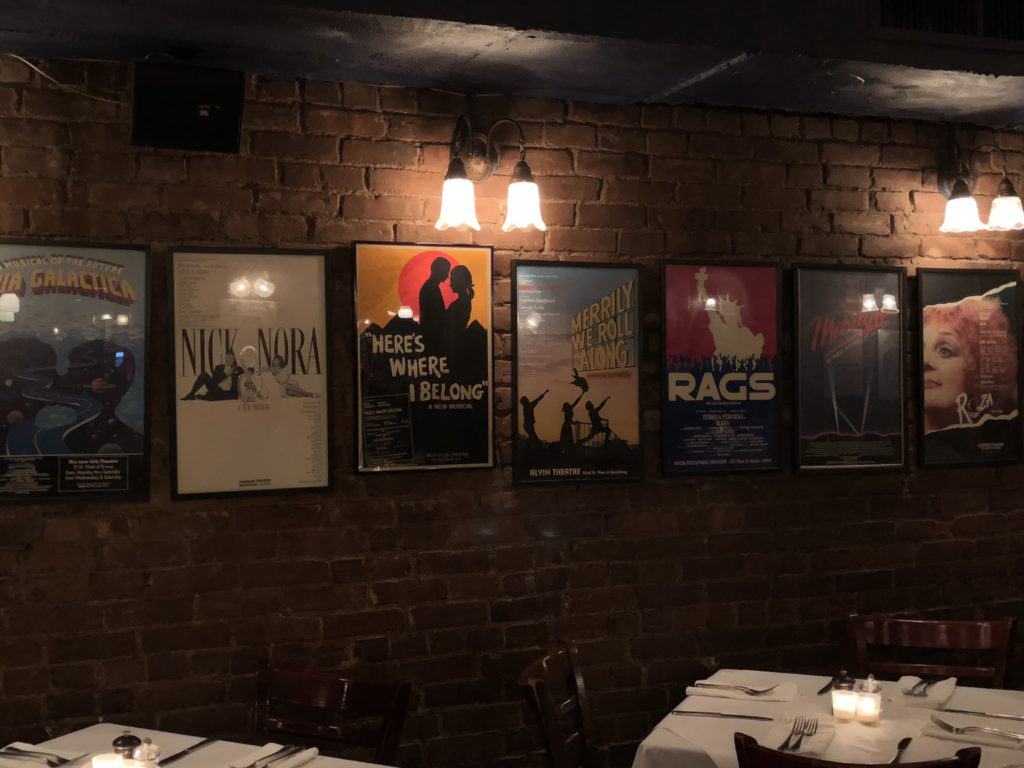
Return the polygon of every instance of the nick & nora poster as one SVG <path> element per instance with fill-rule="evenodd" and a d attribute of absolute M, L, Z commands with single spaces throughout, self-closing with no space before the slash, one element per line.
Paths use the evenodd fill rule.
<path fill-rule="evenodd" d="M 180 250 L 171 254 L 171 325 L 173 360 L 174 495 L 184 495 L 325 488 L 329 483 L 329 400 L 326 289 L 328 284 L 326 255 L 322 252 Z"/>
<path fill-rule="evenodd" d="M 720 262 L 686 263 L 665 263 L 663 277 L 665 332 L 665 394 L 663 403 L 662 438 L 663 470 L 669 474 L 696 472 L 776 469 L 780 467 L 779 442 L 780 434 L 777 383 L 778 366 L 779 270 L 775 267 Z"/>
<path fill-rule="evenodd" d="M 515 410 L 514 478 L 521 482 L 550 482 L 595 479 L 637 479 L 643 475 L 639 399 L 639 272 L 634 268 L 597 264 L 518 262 L 514 268 L 515 356 L 514 382 Z"/>
<path fill-rule="evenodd" d="M 1021 455 L 1021 425 L 1019 413 L 1020 355 L 1020 280 L 1016 270 L 949 270 L 919 269 L 918 274 L 921 307 L 920 324 L 920 392 L 921 462 L 926 465 L 974 464 L 1020 461 Z"/>
<path fill-rule="evenodd" d="M 56 498 L 144 498 L 148 496 L 148 452 L 146 384 L 148 307 L 147 258 L 145 251 L 120 247 L 7 242 L 0 244 L 0 498 L 27 501 Z"/>
<path fill-rule="evenodd" d="M 356 245 L 355 315 L 357 329 L 357 470 L 368 471 L 493 467 L 493 430 L 491 249 L 487 247 L 361 243 Z"/>
<path fill-rule="evenodd" d="M 799 267 L 795 268 L 797 384 L 796 428 L 797 432 L 797 466 L 802 469 L 879 468 L 898 468 L 904 465 L 903 366 L 902 322 L 904 270 L 895 268 L 819 267 Z"/>

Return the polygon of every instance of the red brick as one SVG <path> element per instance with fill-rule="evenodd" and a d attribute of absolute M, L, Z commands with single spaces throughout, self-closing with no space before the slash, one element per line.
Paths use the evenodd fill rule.
<path fill-rule="evenodd" d="M 197 156 L 188 159 L 188 174 L 190 181 L 202 184 L 273 184 L 276 177 L 276 168 L 273 160 L 229 156 L 225 157 L 205 156 Z"/>
<path fill-rule="evenodd" d="M 570 229 L 552 228 L 547 231 L 547 246 L 550 251 L 577 251 L 584 252 L 607 251 L 615 251 L 617 246 L 615 232 L 604 229 L 586 229 L 574 228 Z"/>
<path fill-rule="evenodd" d="M 578 211 L 578 222 L 581 227 L 637 227 L 643 225 L 645 218 L 645 209 L 639 206 L 625 205 L 593 204 L 580 204 Z"/>
<path fill-rule="evenodd" d="M 285 213 L 315 215 L 329 215 L 337 212 L 339 203 L 337 194 L 325 192 L 315 192 L 292 190 L 279 191 L 275 190 L 268 190 L 259 192 L 255 207 L 261 211 L 269 213 Z"/>
<path fill-rule="evenodd" d="M 634 178 L 646 175 L 647 167 L 646 158 L 640 154 L 630 153 L 578 152 L 576 162 L 577 171 L 582 175 L 605 177 L 619 177 Z"/>
<path fill-rule="evenodd" d="M 891 223 L 889 214 L 870 212 L 865 213 L 840 211 L 836 213 L 834 219 L 836 231 L 856 234 L 871 235 L 889 235 L 891 231 Z"/>
<path fill-rule="evenodd" d="M 605 183 L 605 201 L 614 203 L 666 204 L 672 202 L 675 197 L 675 185 L 664 182 L 632 181 L 621 179 L 611 179 Z"/>
<path fill-rule="evenodd" d="M 415 197 L 397 197 L 389 196 L 379 197 L 357 196 L 348 196 L 343 199 L 342 208 L 342 215 L 347 219 L 381 219 L 413 221 L 422 220 L 424 213 L 424 207 L 422 199 Z"/>
<path fill-rule="evenodd" d="M 826 162 L 838 165 L 863 166 L 872 166 L 878 164 L 880 153 L 879 145 L 869 144 L 825 143 L 822 146 L 822 159 Z"/>
<path fill-rule="evenodd" d="M 748 139 L 741 137 L 735 137 L 710 134 L 694 134 L 690 136 L 689 150 L 692 156 L 716 158 L 751 158 L 754 154 L 754 147 Z"/>
<path fill-rule="evenodd" d="M 201 187 L 190 185 L 169 185 L 164 187 L 162 199 L 163 207 L 170 211 L 190 211 L 197 212 L 222 210 L 237 211 L 250 210 L 252 205 L 252 194 L 249 190 L 226 187 Z"/>
<path fill-rule="evenodd" d="M 26 175 L 44 178 L 58 178 L 64 176 L 68 169 L 68 156 L 64 151 L 41 148 L 30 148 L 8 147 L 3 152 L 3 163 L 5 173 L 9 175 Z"/>
<path fill-rule="evenodd" d="M 860 191 L 823 190 L 823 191 L 811 191 L 811 203 L 827 210 L 868 210 L 868 193 Z"/>
<path fill-rule="evenodd" d="M 569 118 L 574 121 L 584 123 L 590 123 L 625 126 L 639 125 L 640 110 L 638 106 L 626 105 L 602 104 L 586 104 L 572 101 L 569 105 Z"/>
<path fill-rule="evenodd" d="M 343 141 L 342 148 L 342 162 L 355 165 L 391 166 L 397 167 L 416 166 L 419 151 L 415 145 L 406 143 L 389 141 L 367 141 L 355 139 Z"/>
<path fill-rule="evenodd" d="M 0 145 L 11 146 L 59 147 L 67 144 L 67 130 L 63 124 L 55 122 L 17 118 L 0 117 Z"/>

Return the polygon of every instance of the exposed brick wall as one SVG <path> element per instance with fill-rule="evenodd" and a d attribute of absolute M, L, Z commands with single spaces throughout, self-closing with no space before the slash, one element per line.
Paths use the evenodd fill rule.
<path fill-rule="evenodd" d="M 498 469 L 405 476 L 353 476 L 351 240 L 457 241 L 468 236 L 432 229 L 454 116 L 468 108 L 464 98 L 429 91 L 250 78 L 241 157 L 132 149 L 126 109 L 58 92 L 16 63 L 0 58 L 0 235 L 153 244 L 153 483 L 151 503 L 0 507 L 0 740 L 66 730 L 98 718 L 200 733 L 244 730 L 254 689 L 254 662 L 263 655 L 415 681 L 415 702 L 401 759 L 405 766 L 537 764 L 538 735 L 514 676 L 558 632 L 581 642 L 601 736 L 616 764 L 628 764 L 635 744 L 680 696 L 691 658 L 714 657 L 725 663 L 830 671 L 838 661 L 838 621 L 849 610 L 920 610 L 944 615 L 1021 614 L 1024 567 L 1024 471 L 1018 467 L 834 476 L 764 475 L 663 480 L 658 472 L 659 361 L 653 352 L 644 358 L 643 414 L 649 448 L 647 480 L 636 484 L 514 488 L 509 480 L 509 261 L 516 256 L 632 261 L 643 269 L 647 331 L 658 333 L 659 261 L 672 255 L 724 255 L 789 262 L 831 260 L 914 265 L 1024 260 L 1021 237 L 942 237 L 937 231 L 944 202 L 935 190 L 934 151 L 942 136 L 940 125 L 658 106 L 603 106 L 530 99 L 477 99 L 482 120 L 509 115 L 522 121 L 544 200 L 548 234 L 501 234 L 498 225 L 513 152 L 504 157 L 502 175 L 478 187 L 481 231 L 472 242 L 495 245 Z M 168 488 L 166 249 L 176 245 L 333 246 L 336 488 L 331 494 L 170 503 Z M 63 81 L 127 99 L 127 70 L 119 65 L 49 63 Z M 1006 147 L 1013 170 L 1024 171 L 1024 135 L 976 130 L 966 139 Z M 999 177 L 986 165 L 980 190 L 991 196 Z"/>

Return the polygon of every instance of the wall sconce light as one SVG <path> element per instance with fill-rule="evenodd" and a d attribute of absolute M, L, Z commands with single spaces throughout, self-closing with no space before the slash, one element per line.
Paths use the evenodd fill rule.
<path fill-rule="evenodd" d="M 870 293 L 865 293 L 862 297 L 862 312 L 876 312 L 880 310 L 874 295 Z"/>
<path fill-rule="evenodd" d="M 976 200 L 972 196 L 969 182 L 970 171 L 967 163 L 961 159 L 957 138 L 958 132 L 955 126 L 951 131 L 951 148 L 945 166 L 939 169 L 940 189 L 948 189 L 944 220 L 939 230 L 945 233 L 973 232 L 982 230 L 1007 231 L 1024 229 L 1024 207 L 1009 177 L 1005 152 L 997 146 L 985 145 L 978 147 L 976 151 L 998 152 L 1002 158 L 1003 176 L 992 204 L 988 225 L 981 221 Z"/>
<path fill-rule="evenodd" d="M 892 294 L 887 293 L 883 295 L 882 300 L 881 310 L 883 313 L 898 314 L 899 310 L 898 302 L 896 296 Z"/>
<path fill-rule="evenodd" d="M 474 184 L 484 181 L 492 175 L 499 162 L 499 149 L 494 139 L 495 130 L 509 124 L 518 131 L 520 158 L 514 169 L 508 190 L 506 219 L 501 229 L 506 232 L 533 227 L 542 231 L 547 229 L 540 212 L 539 188 L 526 160 L 525 139 L 520 123 L 510 119 L 502 119 L 493 124 L 486 135 L 474 133 L 469 118 L 463 114 L 457 120 L 451 141 L 449 166 L 443 183 L 440 215 L 435 225 L 438 230 L 465 226 L 479 232 L 480 225 L 476 214 Z"/>

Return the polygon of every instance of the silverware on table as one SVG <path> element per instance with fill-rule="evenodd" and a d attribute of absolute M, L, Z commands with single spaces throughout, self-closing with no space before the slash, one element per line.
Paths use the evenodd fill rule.
<path fill-rule="evenodd" d="M 240 768 L 267 768 L 278 761 L 292 756 L 305 748 L 294 745 L 286 745 L 271 754 L 258 759 L 252 763 L 243 766 Z"/>
<path fill-rule="evenodd" d="M 988 733 L 1024 742 L 1024 734 L 993 728 L 982 726 L 955 726 L 942 720 L 935 715 L 931 715 L 931 721 L 947 732 L 953 733 L 959 735 L 966 735 L 972 733 Z"/>
<path fill-rule="evenodd" d="M 671 715 L 687 716 L 710 717 L 751 720 L 772 722 L 774 718 L 763 716 L 725 713 L 719 712 L 703 711 L 672 710 Z"/>
<path fill-rule="evenodd" d="M 903 737 L 898 743 L 896 753 L 892 760 L 891 759 L 890 764 L 894 764 L 899 763 L 903 753 L 909 746 L 912 741 L 912 737 Z"/>
<path fill-rule="evenodd" d="M 698 688 L 717 689 L 735 690 L 754 697 L 765 695 L 775 690 L 778 686 L 778 684 L 762 689 L 757 689 L 740 685 L 717 684 L 701 682 L 695 682 L 692 687 Z"/>
<path fill-rule="evenodd" d="M 789 749 L 789 745 L 792 740 L 802 728 L 804 719 L 803 717 L 796 717 L 794 720 L 790 731 L 783 742 L 778 748 L 781 751 L 785 751 Z"/>
<path fill-rule="evenodd" d="M 0 757 L 7 759 L 21 760 L 30 761 L 38 764 L 41 761 L 51 768 L 58 768 L 58 764 L 41 755 L 33 755 L 16 752 L 11 752 L 4 750 L 0 750 Z"/>
<path fill-rule="evenodd" d="M 803 730 L 791 748 L 792 751 L 798 751 L 805 737 L 815 735 L 818 729 L 819 720 L 816 718 L 810 718 Z"/>
<path fill-rule="evenodd" d="M 16 753 L 28 756 L 33 756 L 37 758 L 43 758 L 57 766 L 62 766 L 72 761 L 81 758 L 67 758 L 55 753 L 44 750 L 36 749 L 28 749 L 11 745 L 3 748 L 4 753 Z"/>
<path fill-rule="evenodd" d="M 794 725 L 790 734 L 785 741 L 779 748 L 780 751 L 794 751 L 798 749 L 804 737 L 817 728 L 817 722 L 816 718 L 804 717 L 797 717 L 794 721 Z M 796 741 L 792 741 L 795 737 Z"/>
<path fill-rule="evenodd" d="M 206 738 L 185 749 L 161 759 L 157 760 L 157 765 L 164 766 L 174 762 L 203 748 L 213 743 L 218 740 L 212 738 Z"/>
<path fill-rule="evenodd" d="M 835 682 L 835 678 L 831 678 L 827 684 L 817 691 L 817 695 L 822 695 L 826 694 L 830 692 L 834 686 Z"/>
<path fill-rule="evenodd" d="M 1020 715 L 1005 714 L 999 713 L 993 713 L 958 709 L 944 708 L 943 712 L 962 714 L 1011 720 L 1024 721 L 1024 716 Z"/>

